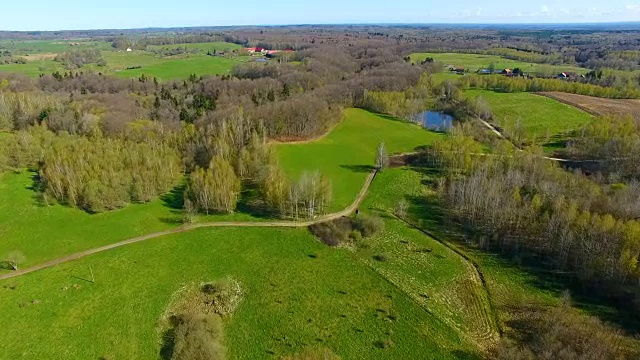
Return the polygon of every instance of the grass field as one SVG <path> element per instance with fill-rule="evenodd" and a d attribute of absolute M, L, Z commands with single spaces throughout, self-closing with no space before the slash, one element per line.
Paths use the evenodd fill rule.
<path fill-rule="evenodd" d="M 208 43 L 183 43 L 167 45 L 152 45 L 147 47 L 147 50 L 170 50 L 178 48 L 192 50 L 198 50 L 199 53 L 205 54 L 209 51 L 225 51 L 241 49 L 243 47 L 235 43 L 221 42 L 212 42 Z"/>
<path fill-rule="evenodd" d="M 218 57 L 214 57 L 203 55 L 195 55 L 184 58 L 164 58 L 144 64 L 141 69 L 123 70 L 114 70 L 116 76 L 130 78 L 138 77 L 144 74 L 149 77 L 157 77 L 160 81 L 165 81 L 181 79 L 186 79 L 192 74 L 199 76 L 225 74 L 229 73 L 233 67 L 239 64 L 243 61 L 229 58 Z"/>
<path fill-rule="evenodd" d="M 433 193 L 421 182 L 425 178 L 420 172 L 407 168 L 393 168 L 378 174 L 370 190 L 370 194 L 362 205 L 362 210 L 380 214 L 385 217 L 386 231 L 369 242 L 368 247 L 357 251 L 369 265 L 444 322 L 458 331 L 465 339 L 483 348 L 491 344 L 497 339 L 497 333 L 487 294 L 477 276 L 473 267 L 458 254 L 441 243 L 415 229 L 408 228 L 405 223 L 392 216 L 395 206 L 400 199 L 404 199 L 410 206 L 408 213 L 413 222 L 418 223 L 417 217 L 410 215 L 418 213 L 427 196 Z M 382 254 L 389 259 L 383 262 L 373 260 L 373 256 Z"/>
<path fill-rule="evenodd" d="M 566 139 L 565 135 L 569 132 L 583 126 L 592 121 L 593 116 L 577 108 L 546 97 L 529 93 L 500 93 L 482 90 L 469 90 L 464 93 L 470 97 L 481 97 L 488 102 L 493 112 L 493 122 L 508 132 L 514 133 L 516 125 L 520 121 L 523 138 L 528 142 L 535 142 L 543 145 L 547 150 L 552 151 L 559 147 L 563 147 L 563 143 Z"/>
<path fill-rule="evenodd" d="M 582 95 L 556 92 L 546 92 L 541 94 L 546 96 L 595 114 L 600 115 L 627 116 L 632 116 L 635 120 L 640 120 L 640 100 L 634 99 L 613 99 L 599 98 Z"/>
<path fill-rule="evenodd" d="M 107 50 L 111 48 L 111 43 L 102 41 L 92 41 L 84 39 L 80 40 L 22 40 L 18 41 L 12 40 L 4 40 L 0 41 L 0 50 L 9 50 L 16 56 L 23 56 L 28 54 L 51 53 L 58 53 L 81 49 L 94 49 Z M 72 46 L 70 44 L 79 44 Z"/>
<path fill-rule="evenodd" d="M 119 51 L 113 51 L 109 43 L 103 42 L 81 42 L 79 46 L 70 47 L 68 43 L 39 41 L 40 42 L 5 42 L 5 47 L 16 51 L 23 50 L 20 46 L 24 47 L 24 52 L 34 56 L 24 58 L 29 61 L 25 64 L 0 64 L 0 72 L 14 72 L 21 73 L 34 78 L 42 74 L 48 74 L 58 71 L 65 72 L 64 64 L 54 61 L 51 57 L 58 53 L 78 49 L 87 49 L 92 48 L 102 50 L 102 55 L 107 63 L 107 67 L 98 67 L 93 63 L 74 71 L 89 71 L 100 72 L 128 78 L 136 78 L 143 74 L 149 77 L 155 77 L 164 81 L 186 79 L 193 73 L 199 76 L 223 74 L 229 73 L 232 68 L 240 63 L 249 60 L 248 56 L 234 57 L 213 57 L 204 55 L 208 51 L 215 49 L 220 50 L 241 48 L 237 44 L 221 42 L 209 43 L 181 44 L 150 47 L 159 49 L 164 48 L 186 47 L 190 49 L 199 49 L 199 53 L 165 57 L 146 51 L 135 51 L 131 52 Z M 142 68 L 129 70 L 125 69 L 138 66 Z M 48 54 L 45 59 L 40 54 Z M 4 44 L 0 42 L 0 50 Z"/>
<path fill-rule="evenodd" d="M 225 320 L 225 341 L 232 359 L 267 359 L 298 352 L 309 345 L 330 348 L 344 359 L 378 358 L 383 359 L 456 359 L 474 352 L 474 348 L 439 316 L 439 310 L 427 308 L 432 303 L 421 304 L 390 281 L 393 275 L 369 266 L 366 254 L 355 254 L 347 250 L 329 248 L 315 240 L 306 229 L 203 229 L 188 233 L 170 236 L 103 253 L 0 283 L 0 311 L 3 315 L 0 324 L 13 330 L 0 333 L 0 358 L 96 359 L 102 356 L 117 359 L 157 359 L 160 346 L 156 326 L 173 293 L 185 284 L 232 276 L 243 284 L 246 297 L 232 318 Z M 399 270 L 398 274 L 415 269 L 432 273 L 415 274 L 432 288 L 424 290 L 435 297 L 450 279 L 461 272 L 460 264 L 428 239 L 424 239 L 434 252 L 422 268 L 409 267 Z M 390 227 L 390 234 L 398 233 L 412 241 L 421 235 L 395 224 Z M 95 277 L 95 283 L 88 282 L 91 270 Z M 379 342 L 391 344 L 387 349 L 380 348 Z"/>
<path fill-rule="evenodd" d="M 491 55 L 452 53 L 413 53 L 410 58 L 415 62 L 423 61 L 428 57 L 432 58 L 436 61 L 446 65 L 461 66 L 473 73 L 480 69 L 488 68 L 490 64 L 494 64 L 496 69 L 500 69 L 511 68 L 509 69 L 519 68 L 528 73 L 532 73 L 550 75 L 557 75 L 558 73 L 567 71 L 579 73 L 585 73 L 589 71 L 588 69 L 573 66 L 557 65 L 530 63 L 507 59 L 499 56 Z"/>
<path fill-rule="evenodd" d="M 389 154 L 413 151 L 417 147 L 428 145 L 443 135 L 428 131 L 417 125 L 401 121 L 388 117 L 375 114 L 359 109 L 346 109 L 345 114 L 345 120 L 338 125 L 328 136 L 319 140 L 303 144 L 279 144 L 276 149 L 280 159 L 280 163 L 290 176 L 297 176 L 304 171 L 313 171 L 318 170 L 332 180 L 333 190 L 333 200 L 331 210 L 343 209 L 353 201 L 374 163 L 378 144 L 383 140 Z"/>

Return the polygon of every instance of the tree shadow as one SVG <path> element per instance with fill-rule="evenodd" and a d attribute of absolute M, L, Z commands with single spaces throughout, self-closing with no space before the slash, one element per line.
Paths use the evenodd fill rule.
<path fill-rule="evenodd" d="M 169 192 L 161 196 L 162 201 L 164 206 L 169 208 L 178 210 L 182 210 L 184 205 L 184 193 L 186 188 L 186 184 L 182 184 L 175 187 Z"/>
<path fill-rule="evenodd" d="M 173 327 L 164 332 L 162 335 L 161 345 L 159 357 L 162 360 L 170 360 L 173 356 L 175 344 L 175 328 Z"/>
<path fill-rule="evenodd" d="M 340 165 L 340 167 L 346 169 L 359 173 L 369 173 L 373 171 L 374 170 L 374 166 L 370 165 Z"/>
<path fill-rule="evenodd" d="M 0 270 L 7 270 L 14 271 L 13 265 L 8 261 L 0 261 Z"/>

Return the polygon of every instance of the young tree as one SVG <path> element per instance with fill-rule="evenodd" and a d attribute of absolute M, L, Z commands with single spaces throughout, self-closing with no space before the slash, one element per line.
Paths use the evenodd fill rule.
<path fill-rule="evenodd" d="M 405 199 L 400 199 L 396 204 L 394 211 L 394 212 L 398 217 L 402 219 L 406 218 L 409 205 Z"/>
<path fill-rule="evenodd" d="M 207 214 L 211 211 L 225 213 L 232 213 L 236 206 L 241 187 L 241 183 L 236 175 L 232 166 L 222 157 L 218 155 L 213 157 L 208 169 L 198 168 L 191 174 L 188 192 L 188 198 L 192 200 L 197 208 L 205 210 Z"/>
<path fill-rule="evenodd" d="M 375 167 L 378 171 L 382 171 L 384 169 L 388 166 L 389 159 L 384 142 L 381 142 L 378 147 L 377 149 L 377 153 L 375 163 Z"/>

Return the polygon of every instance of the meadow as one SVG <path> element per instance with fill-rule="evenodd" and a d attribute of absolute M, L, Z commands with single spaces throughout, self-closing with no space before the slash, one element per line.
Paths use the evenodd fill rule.
<path fill-rule="evenodd" d="M 213 52 L 213 50 L 220 51 L 230 51 L 235 50 L 242 49 L 242 46 L 234 43 L 222 42 L 210 42 L 208 43 L 181 43 L 166 45 L 153 45 L 147 46 L 147 50 L 172 50 L 177 48 L 191 50 L 196 50 L 200 53 L 204 53 L 205 54 L 209 51 Z"/>
<path fill-rule="evenodd" d="M 562 72 L 575 72 L 581 74 L 590 71 L 584 68 L 567 65 L 557 65 L 530 63 L 507 59 L 503 57 L 492 55 L 453 53 L 415 53 L 411 55 L 411 60 L 414 62 L 424 61 L 427 57 L 431 57 L 436 61 L 446 65 L 461 66 L 473 73 L 480 69 L 484 69 L 488 68 L 490 64 L 494 64 L 495 69 L 520 68 L 526 73 L 543 74 L 549 76 L 554 76 Z"/>
<path fill-rule="evenodd" d="M 420 196 L 423 188 L 419 174 L 407 169 L 392 169 L 379 174 L 363 207 L 363 212 L 385 215 L 386 230 L 356 252 L 324 246 L 305 229 L 204 229 L 168 236 L 102 253 L 0 283 L 2 325 L 12 324 L 12 331 L 0 333 L 0 342 L 10 345 L 0 348 L 0 358 L 13 357 L 60 359 L 69 358 L 111 358 L 156 359 L 160 348 L 160 335 L 156 331 L 157 323 L 173 293 L 186 284 L 232 277 L 244 286 L 244 300 L 231 318 L 225 318 L 225 341 L 230 358 L 245 359 L 278 358 L 311 347 L 329 348 L 344 359 L 379 358 L 412 358 L 454 359 L 476 355 L 479 338 L 476 334 L 484 317 L 476 312 L 486 304 L 479 284 L 469 284 L 469 270 L 459 256 L 446 247 L 389 215 L 396 197 Z"/>
<path fill-rule="evenodd" d="M 593 116 L 577 108 L 550 98 L 530 93 L 500 93 L 482 90 L 467 90 L 464 95 L 472 98 L 481 97 L 487 101 L 493 112 L 493 123 L 501 127 L 511 138 L 518 137 L 526 143 L 536 143 L 542 145 L 550 151 L 562 146 L 569 132 L 580 128 L 593 120 Z M 519 122 L 520 130 L 516 130 Z"/>
<path fill-rule="evenodd" d="M 361 109 L 346 109 L 345 114 L 345 119 L 324 138 L 302 144 L 279 144 L 276 148 L 282 167 L 290 176 L 295 177 L 306 171 L 313 171 L 317 170 L 331 179 L 333 187 L 333 200 L 331 206 L 332 211 L 343 209 L 351 203 L 361 187 L 364 180 L 372 168 L 376 155 L 378 144 L 383 141 L 389 154 L 408 152 L 414 151 L 418 147 L 428 145 L 444 135 L 426 130 L 419 125 L 399 120 L 388 116 L 375 114 Z"/>
<path fill-rule="evenodd" d="M 228 74 L 234 66 L 251 59 L 247 56 L 223 57 L 214 57 L 204 55 L 209 51 L 218 50 L 232 50 L 242 48 L 237 44 L 221 42 L 166 45 L 158 46 L 149 46 L 149 49 L 159 50 L 163 49 L 168 50 L 180 47 L 199 51 L 195 53 L 170 56 L 162 56 L 150 51 L 136 51 L 130 52 L 112 50 L 110 43 L 84 41 L 73 47 L 69 46 L 68 42 L 57 42 L 39 41 L 35 42 L 0 42 L 0 49 L 5 48 L 15 52 L 24 53 L 27 64 L 0 64 L 0 72 L 12 72 L 21 73 L 34 78 L 44 74 L 49 74 L 57 71 L 63 73 L 67 71 L 62 63 L 53 60 L 56 54 L 77 49 L 97 49 L 102 51 L 102 56 L 107 66 L 101 67 L 91 63 L 73 71 L 90 71 L 113 75 L 126 78 L 138 78 L 143 74 L 151 78 L 155 77 L 162 81 L 167 81 L 185 79 L 194 73 L 198 76 Z M 127 68 L 141 67 L 134 69 Z"/>

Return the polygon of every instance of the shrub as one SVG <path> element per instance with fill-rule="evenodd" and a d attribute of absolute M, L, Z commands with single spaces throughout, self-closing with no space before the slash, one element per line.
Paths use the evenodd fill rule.
<path fill-rule="evenodd" d="M 310 227 L 310 231 L 324 243 L 330 246 L 337 246 L 346 242 L 361 243 L 363 237 L 370 237 L 384 229 L 384 222 L 381 218 L 374 216 L 366 216 L 362 215 L 357 219 L 353 219 L 344 217 L 330 222 L 315 224 Z"/>
<path fill-rule="evenodd" d="M 186 315 L 178 318 L 175 327 L 174 349 L 171 360 L 199 360 L 203 359 L 212 360 L 225 359 L 225 350 L 222 344 L 223 335 L 222 324 L 220 317 L 215 315 L 211 316 L 197 315 Z"/>
<path fill-rule="evenodd" d="M 330 246 L 337 246 L 344 242 L 346 242 L 352 230 L 351 220 L 347 218 L 342 218 L 329 222 L 317 224 L 310 226 L 310 231 L 324 243 Z"/>
<path fill-rule="evenodd" d="M 375 216 L 369 216 L 363 215 L 357 219 L 356 228 L 361 232 L 364 237 L 370 237 L 384 230 L 385 225 L 383 220 L 379 217 Z"/>

